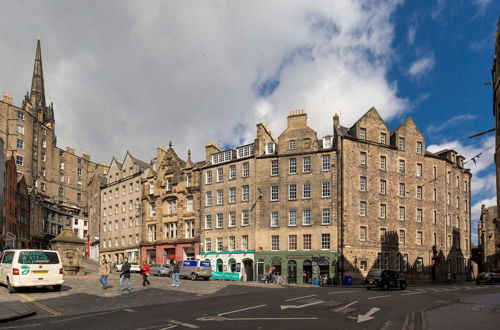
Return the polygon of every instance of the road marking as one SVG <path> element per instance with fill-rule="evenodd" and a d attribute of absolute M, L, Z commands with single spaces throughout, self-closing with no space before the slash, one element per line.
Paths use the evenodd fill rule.
<path fill-rule="evenodd" d="M 0 328 L 1 329 L 15 329 L 26 328 L 35 327 L 41 325 L 41 323 L 34 323 L 36 324 L 19 325 L 15 326 L 1 327 Z"/>
<path fill-rule="evenodd" d="M 51 308 L 40 303 L 33 298 L 29 296 L 26 294 L 18 293 L 19 296 L 23 298 L 29 302 L 42 309 L 48 312 L 54 316 L 60 316 L 61 314 L 61 313 Z"/>
<path fill-rule="evenodd" d="M 124 309 L 121 309 L 124 311 L 133 313 L 138 311 L 128 308 Z"/>
<path fill-rule="evenodd" d="M 409 293 L 401 294 L 401 296 L 405 296 L 414 295 L 425 293 L 423 292 L 413 292 Z"/>
<path fill-rule="evenodd" d="M 116 310 L 114 311 L 108 311 L 92 314 L 88 314 L 74 317 L 61 319 L 56 320 L 49 322 L 52 323 L 59 323 L 71 321 L 78 319 L 86 318 L 90 317 L 94 317 L 98 316 L 103 315 L 114 313 L 116 312 Z"/>
<path fill-rule="evenodd" d="M 301 305 L 281 305 L 281 310 L 293 308 L 294 309 L 298 309 L 315 305 L 325 302 L 322 300 L 317 300 L 319 301 L 315 301 Z"/>
<path fill-rule="evenodd" d="M 419 291 L 423 293 L 427 292 L 426 291 L 422 289 L 415 289 L 415 291 Z"/>
<path fill-rule="evenodd" d="M 352 290 L 354 291 L 341 291 L 331 292 L 327 294 L 332 294 L 345 293 L 360 292 L 356 290 Z"/>
<path fill-rule="evenodd" d="M 294 298 L 293 298 L 285 300 L 286 301 L 292 301 L 301 299 L 306 298 L 317 296 L 318 295 L 314 294 L 312 295 L 305 296 Z"/>
<path fill-rule="evenodd" d="M 177 327 L 177 325 L 173 324 L 175 325 L 169 325 L 171 326 L 164 327 L 158 330 L 165 330 Z"/>
<path fill-rule="evenodd" d="M 335 309 L 334 312 L 338 312 L 350 306 L 359 302 L 360 301 L 355 301 L 353 302 L 348 304 L 342 307 Z"/>
<path fill-rule="evenodd" d="M 382 298 L 388 297 L 392 297 L 392 295 L 386 295 L 382 296 L 376 296 L 368 298 L 368 300 Z"/>
<path fill-rule="evenodd" d="M 246 318 L 231 318 L 219 317 L 221 318 L 215 317 L 202 317 L 197 319 L 197 320 L 202 321 L 243 321 L 264 320 L 316 320 L 319 318 L 317 317 L 286 317 L 282 318 L 278 317 L 272 318 L 274 317 Z"/>
<path fill-rule="evenodd" d="M 250 307 L 228 312 L 217 314 L 217 316 L 221 316 L 238 312 L 247 310 L 254 309 L 267 306 L 266 304 L 262 304 L 264 305 L 259 305 Z"/>
<path fill-rule="evenodd" d="M 173 320 L 169 320 L 167 321 L 173 324 L 179 325 L 189 328 L 195 329 L 196 328 L 200 328 L 196 325 L 192 324 L 179 321 Z"/>
<path fill-rule="evenodd" d="M 358 314 L 357 324 L 358 323 L 364 322 L 370 320 L 375 318 L 370 315 L 372 315 L 381 309 L 373 306 L 366 314 L 362 315 Z"/>

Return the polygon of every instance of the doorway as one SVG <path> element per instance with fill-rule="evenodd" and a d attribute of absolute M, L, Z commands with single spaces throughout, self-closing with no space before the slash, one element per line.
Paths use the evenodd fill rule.
<path fill-rule="evenodd" d="M 249 259 L 244 259 L 243 262 L 244 274 L 243 272 L 244 277 L 243 280 L 246 281 L 253 281 L 253 260 Z"/>
<path fill-rule="evenodd" d="M 296 261 L 292 260 L 291 260 L 289 261 L 288 262 L 288 283 L 297 283 L 297 265 Z"/>
<path fill-rule="evenodd" d="M 303 283 L 306 284 L 312 284 L 312 264 L 311 260 L 304 260 L 303 265 Z"/>

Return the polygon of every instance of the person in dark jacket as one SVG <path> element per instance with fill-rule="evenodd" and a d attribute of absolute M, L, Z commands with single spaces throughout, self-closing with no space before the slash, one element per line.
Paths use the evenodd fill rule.
<path fill-rule="evenodd" d="M 180 262 L 178 262 L 174 264 L 173 271 L 171 276 L 172 278 L 172 282 L 171 286 L 179 286 L 179 278 L 180 266 Z"/>
<path fill-rule="evenodd" d="M 132 287 L 130 279 L 130 275 L 131 265 L 128 261 L 128 258 L 124 258 L 124 262 L 122 265 L 120 277 L 120 290 L 122 291 L 124 290 L 123 286 L 125 281 L 127 281 L 128 288 L 128 292 L 130 292 L 132 291 Z"/>

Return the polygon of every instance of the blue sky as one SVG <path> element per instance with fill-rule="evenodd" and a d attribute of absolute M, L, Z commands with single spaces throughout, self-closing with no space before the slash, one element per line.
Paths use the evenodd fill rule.
<path fill-rule="evenodd" d="M 332 114 L 339 113 L 342 126 L 350 126 L 374 105 L 392 129 L 409 116 L 413 117 L 425 137 L 430 152 L 452 147 L 468 159 L 482 152 L 476 163 L 472 165 L 473 220 L 477 220 L 481 203 L 495 204 L 495 183 L 491 134 L 470 140 L 467 135 L 494 127 L 491 100 L 491 87 L 482 84 L 490 80 L 496 24 L 500 10 L 500 2 L 491 0 L 429 0 L 425 1 L 381 0 L 300 0 L 164 1 L 110 0 L 105 2 L 94 0 L 72 3 L 63 0 L 41 1 L 3 1 L 0 16 L 0 30 L 10 32 L 0 34 L 0 55 L 3 65 L 0 74 L 0 89 L 13 95 L 14 103 L 19 105 L 30 86 L 36 37 L 41 38 L 47 100 L 54 103 L 59 146 L 71 145 L 79 153 L 88 152 L 95 161 L 110 161 L 113 156 L 122 159 L 127 150 L 147 162 L 154 156 L 156 147 L 172 143 L 178 154 L 185 159 L 190 148 L 194 160 L 204 159 L 204 146 L 211 141 L 227 146 L 250 143 L 255 135 L 255 124 L 260 120 L 265 121 L 277 137 L 284 129 L 289 110 L 305 109 L 309 124 L 321 137 L 332 133 Z"/>

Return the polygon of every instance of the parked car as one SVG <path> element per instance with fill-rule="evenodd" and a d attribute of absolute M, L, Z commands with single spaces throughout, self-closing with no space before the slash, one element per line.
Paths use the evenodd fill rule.
<path fill-rule="evenodd" d="M 7 286 L 9 293 L 14 293 L 18 287 L 23 287 L 52 286 L 54 291 L 60 291 L 63 283 L 64 270 L 58 252 L 50 250 L 14 249 L 14 250 L 5 250 L 0 258 L 0 283 Z"/>
<path fill-rule="evenodd" d="M 500 283 L 500 270 L 499 270 L 494 269 L 489 272 L 483 272 L 479 273 L 476 279 L 476 284 L 478 285 L 483 283 L 486 284 L 491 284 Z"/>
<path fill-rule="evenodd" d="M 407 286 L 406 280 L 400 277 L 399 273 L 397 271 L 389 270 L 371 270 L 368 274 L 364 281 L 364 284 L 367 290 L 371 290 L 373 288 L 378 288 L 384 290 L 388 290 L 392 288 L 400 288 L 401 290 L 405 290 Z"/>
<path fill-rule="evenodd" d="M 209 280 L 211 276 L 211 266 L 210 261 L 192 260 L 184 260 L 180 262 L 180 266 L 179 277 L 190 278 L 191 280 L 195 280 L 199 278 L 203 278 L 205 280 Z"/>
<path fill-rule="evenodd" d="M 129 264 L 131 264 L 131 268 L 130 272 L 133 273 L 140 273 L 140 267 L 138 263 L 133 262 Z M 123 263 L 116 265 L 116 270 L 117 272 L 121 272 L 122 267 Z"/>
<path fill-rule="evenodd" d="M 152 264 L 150 267 L 150 273 L 151 275 L 162 276 L 170 276 L 172 269 L 170 265 L 168 264 Z"/>

